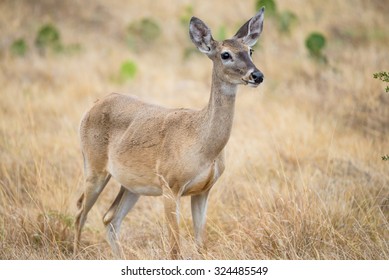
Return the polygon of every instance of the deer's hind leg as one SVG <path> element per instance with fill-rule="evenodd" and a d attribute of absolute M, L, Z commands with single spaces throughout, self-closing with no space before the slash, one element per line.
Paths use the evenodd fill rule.
<path fill-rule="evenodd" d="M 75 227 L 74 252 L 76 254 L 78 250 L 81 234 L 82 229 L 86 221 L 87 216 L 90 210 L 95 203 L 98 197 L 101 193 L 107 184 L 111 177 L 110 173 L 106 172 L 88 174 L 85 180 L 85 189 L 80 197 L 77 202 L 78 212 L 76 216 Z"/>

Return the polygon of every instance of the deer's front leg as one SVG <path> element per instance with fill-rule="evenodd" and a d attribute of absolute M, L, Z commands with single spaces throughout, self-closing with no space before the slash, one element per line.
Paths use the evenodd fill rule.
<path fill-rule="evenodd" d="M 205 230 L 206 219 L 207 205 L 208 200 L 209 190 L 205 192 L 198 195 L 191 196 L 191 207 L 193 223 L 194 227 L 195 239 L 197 247 L 200 253 L 205 253 L 206 251 L 205 241 L 206 237 Z"/>

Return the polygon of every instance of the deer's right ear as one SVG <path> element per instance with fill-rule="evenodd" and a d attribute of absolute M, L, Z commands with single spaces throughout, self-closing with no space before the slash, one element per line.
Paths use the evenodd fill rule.
<path fill-rule="evenodd" d="M 245 23 L 234 36 L 235 37 L 232 38 L 241 40 L 243 43 L 251 47 L 254 46 L 258 39 L 263 29 L 264 13 L 264 7 L 262 7 L 258 13 L 252 18 Z"/>
<path fill-rule="evenodd" d="M 211 30 L 206 26 L 204 22 L 199 19 L 195 17 L 192 17 L 190 21 L 189 30 L 190 37 L 192 41 L 198 49 L 202 52 L 206 54 L 210 54 L 213 50 L 214 43 L 214 39 L 212 37 Z"/>

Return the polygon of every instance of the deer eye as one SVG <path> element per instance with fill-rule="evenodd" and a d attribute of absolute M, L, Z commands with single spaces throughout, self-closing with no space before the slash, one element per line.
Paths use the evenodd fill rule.
<path fill-rule="evenodd" d="M 231 56 L 228 52 L 224 52 L 221 54 L 221 58 L 224 60 L 230 59 L 231 57 Z"/>
<path fill-rule="evenodd" d="M 251 57 L 254 51 L 253 49 L 250 49 L 250 55 Z"/>

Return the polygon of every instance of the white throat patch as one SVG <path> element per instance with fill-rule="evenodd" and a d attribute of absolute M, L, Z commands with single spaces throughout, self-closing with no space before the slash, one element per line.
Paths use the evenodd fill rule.
<path fill-rule="evenodd" d="M 230 96 L 235 96 L 237 91 L 237 86 L 232 84 L 222 83 L 221 88 L 221 92 L 223 95 Z"/>

